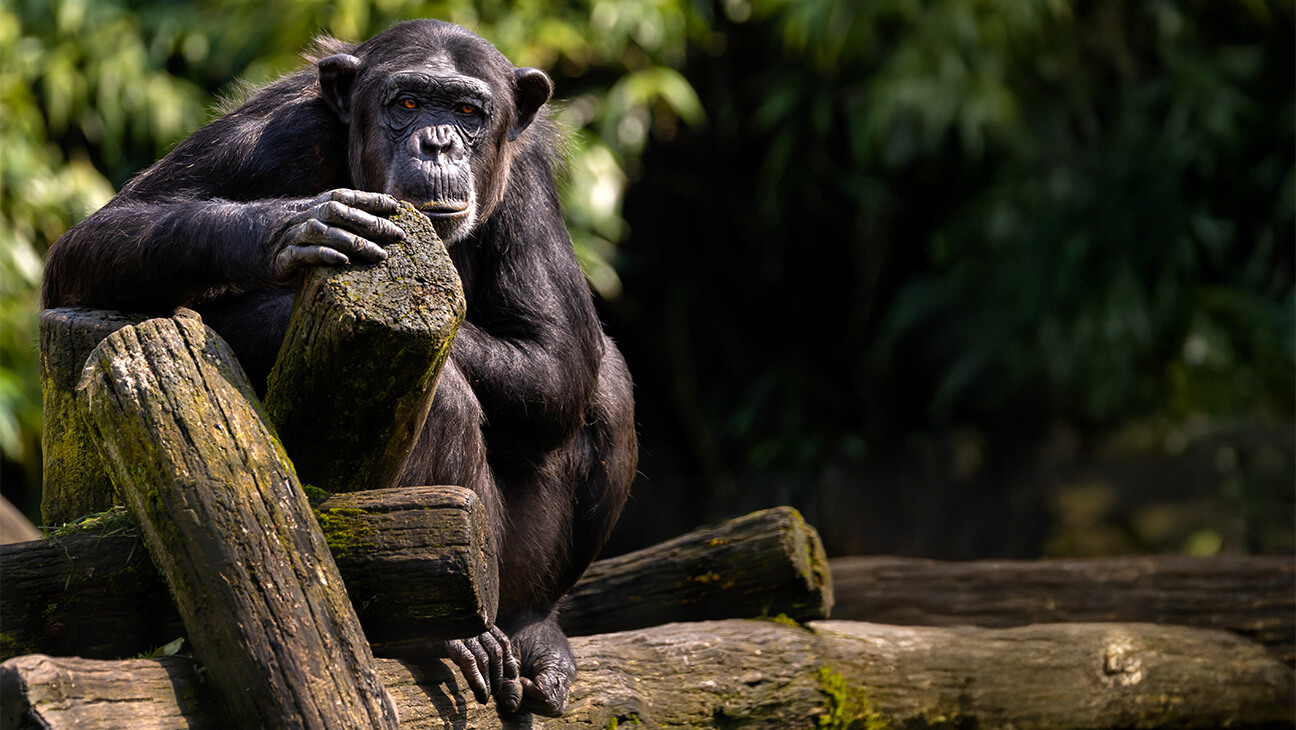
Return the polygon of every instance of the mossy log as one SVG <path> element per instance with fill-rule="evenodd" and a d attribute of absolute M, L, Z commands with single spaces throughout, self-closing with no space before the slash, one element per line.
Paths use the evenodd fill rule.
<path fill-rule="evenodd" d="M 88 514 L 106 511 L 115 503 L 113 487 L 88 430 L 77 410 L 75 392 L 88 356 L 104 338 L 125 326 L 137 324 L 150 317 L 146 315 L 82 308 L 57 308 L 43 311 L 40 316 L 40 360 L 43 401 L 42 455 L 42 520 L 45 525 L 57 526 L 74 521 Z M 179 315 L 197 317 L 196 313 L 182 309 Z"/>
<path fill-rule="evenodd" d="M 899 557 L 847 557 L 830 560 L 837 600 L 834 617 L 904 625 L 1010 627 L 1037 623 L 1113 621 L 1155 623 L 1227 629 L 1267 646 L 1290 665 L 1296 653 L 1296 562 L 1289 556 L 1225 556 L 1202 558 L 1175 556 L 1142 556 L 1110 558 L 1033 561 L 985 561 L 945 562 Z"/>
<path fill-rule="evenodd" d="M 667 625 L 629 632 L 573 638 L 579 672 L 564 718 L 533 718 L 532 727 L 545 730 L 600 730 L 624 726 L 720 728 L 844 728 L 1013 727 L 1019 730 L 1126 727 L 1154 728 L 1291 727 L 1293 672 L 1252 643 L 1221 631 L 1139 624 L 1043 625 L 1013 629 L 909 628 L 840 621 L 814 622 L 806 628 L 769 621 L 731 620 Z M 201 695 L 192 691 L 195 663 L 183 658 L 113 662 L 26 656 L 0 664 L 0 700 L 6 728 L 27 720 L 53 730 L 75 727 L 206 727 Z M 457 671 L 437 659 L 422 665 L 379 659 L 379 671 L 400 712 L 403 728 L 500 728 L 493 707 L 474 704 Z M 182 718 L 191 723 L 137 724 L 136 718 Z M 84 717 L 101 724 L 76 725 Z"/>
<path fill-rule="evenodd" d="M 406 487 L 334 495 L 321 505 L 316 513 L 369 640 L 374 643 L 475 636 L 494 626 L 498 597 L 497 561 L 484 506 L 473 491 L 459 487 Z"/>
<path fill-rule="evenodd" d="M 701 528 L 648 548 L 594 563 L 567 596 L 559 619 L 568 635 L 584 635 L 642 628 L 670 622 L 785 615 L 797 621 L 828 618 L 833 602 L 833 588 L 822 543 L 816 531 L 791 507 L 778 507 L 735 518 L 714 526 Z"/>
<path fill-rule="evenodd" d="M 458 273 L 428 219 L 407 203 L 392 220 L 406 231 L 405 241 L 387 246 L 388 259 L 379 263 L 340 267 L 317 267 L 303 274 L 285 339 L 268 382 L 265 407 L 303 482 L 335 493 L 395 486 L 425 421 L 440 371 L 466 308 Z"/>
<path fill-rule="evenodd" d="M 314 507 L 341 576 L 370 642 L 464 637 L 479 634 L 494 623 L 499 580 L 493 546 L 489 540 L 484 507 L 471 491 L 458 487 L 413 487 L 337 495 Z M 97 658 L 117 658 L 142 654 L 185 634 L 183 622 L 132 521 L 123 513 L 109 513 L 41 540 L 0 546 L 0 659 L 30 653 Z"/>
<path fill-rule="evenodd" d="M 78 389 L 78 404 L 99 445 L 112 480 L 143 534 L 151 556 L 167 582 L 197 656 L 203 661 L 227 718 L 235 727 L 396 728 L 396 714 L 375 672 L 373 656 L 309 504 L 232 351 L 215 333 L 193 318 L 152 319 L 109 335 L 91 354 Z"/>

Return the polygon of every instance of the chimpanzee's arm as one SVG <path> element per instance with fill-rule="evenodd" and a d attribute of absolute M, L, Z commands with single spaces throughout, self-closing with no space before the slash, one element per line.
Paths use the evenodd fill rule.
<path fill-rule="evenodd" d="M 283 283 L 303 264 L 348 262 L 352 256 L 361 261 L 379 260 L 387 255 L 375 242 L 392 242 L 404 237 L 400 229 L 380 216 L 396 212 L 398 203 L 387 195 L 336 189 L 315 198 L 242 202 L 170 198 L 142 202 L 125 193 L 66 233 L 48 253 L 42 296 L 44 307 L 82 305 L 146 311 L 166 310 L 204 298 Z"/>
<path fill-rule="evenodd" d="M 44 306 L 84 305 L 161 311 L 202 299 L 281 283 L 303 264 L 377 260 L 386 256 L 379 245 L 404 237 L 396 226 L 383 218 L 396 210 L 396 201 L 388 195 L 334 189 L 347 187 L 345 130 L 322 100 L 307 92 L 315 77 L 305 71 L 261 90 L 239 109 L 197 130 L 164 158 L 130 182 L 113 201 L 66 233 L 49 251 L 42 297 Z"/>
<path fill-rule="evenodd" d="M 467 286 L 468 316 L 457 335 L 451 355 L 479 399 L 486 418 L 485 430 L 493 452 L 512 449 L 535 454 L 563 444 L 583 423 L 595 391 L 604 340 L 588 285 L 573 253 L 551 179 L 544 185 L 517 175 L 533 192 L 510 194 L 479 237 L 455 244 L 450 248 Z M 495 249 L 482 249 L 485 242 L 495 242 Z"/>

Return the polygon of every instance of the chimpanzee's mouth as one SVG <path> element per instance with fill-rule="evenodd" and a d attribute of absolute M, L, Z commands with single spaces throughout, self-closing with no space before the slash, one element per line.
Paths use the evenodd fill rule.
<path fill-rule="evenodd" d="M 469 211 L 470 205 L 470 201 L 429 201 L 415 205 L 421 212 L 430 217 L 448 217 L 452 218 L 464 215 Z"/>

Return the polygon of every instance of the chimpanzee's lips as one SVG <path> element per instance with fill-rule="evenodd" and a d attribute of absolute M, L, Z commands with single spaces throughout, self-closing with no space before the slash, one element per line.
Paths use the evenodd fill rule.
<path fill-rule="evenodd" d="M 421 203 L 416 206 L 419 210 L 430 217 L 456 217 L 465 214 L 469 209 L 470 205 L 468 201 L 429 201 Z"/>

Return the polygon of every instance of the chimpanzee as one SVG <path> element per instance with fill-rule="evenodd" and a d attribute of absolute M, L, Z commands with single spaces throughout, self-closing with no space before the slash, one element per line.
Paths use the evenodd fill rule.
<path fill-rule="evenodd" d="M 558 135 L 543 111 L 553 84 L 541 70 L 514 67 L 494 46 L 463 28 L 436 20 L 401 22 L 358 46 L 324 37 L 305 55 L 312 65 L 255 91 L 241 106 L 206 125 L 129 183 L 106 206 L 66 233 L 49 251 L 42 293 L 43 307 L 79 305 L 147 312 L 191 306 L 231 344 L 257 388 L 262 388 L 287 326 L 296 276 L 306 265 L 377 261 L 404 233 L 387 218 L 403 199 L 431 217 L 462 278 L 468 314 L 452 346 L 424 429 L 402 480 L 405 485 L 458 484 L 475 490 L 487 507 L 498 549 L 501 585 L 497 627 L 477 637 L 440 646 L 458 664 L 479 702 L 493 695 L 501 712 L 562 713 L 576 668 L 568 643 L 556 621 L 555 607 L 606 540 L 627 496 L 638 458 L 630 378 L 618 349 L 604 334 L 564 225 L 552 172 Z"/>

